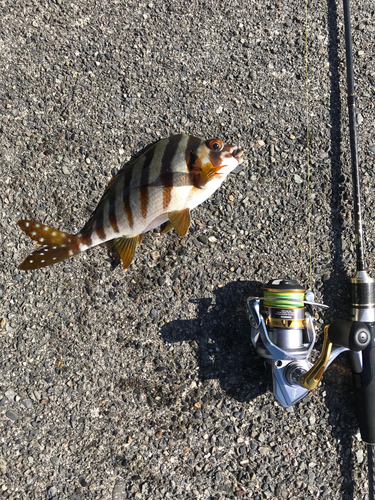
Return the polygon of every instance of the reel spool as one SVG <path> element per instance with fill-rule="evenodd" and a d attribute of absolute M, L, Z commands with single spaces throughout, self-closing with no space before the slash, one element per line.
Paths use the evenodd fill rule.
<path fill-rule="evenodd" d="M 262 287 L 263 295 L 264 299 L 261 303 L 260 312 L 263 317 L 271 342 L 285 351 L 293 357 L 306 354 L 307 345 L 303 343 L 304 332 L 307 323 L 304 303 L 306 290 L 294 280 L 271 280 L 268 284 Z M 264 357 L 268 357 L 265 350 L 261 355 Z"/>

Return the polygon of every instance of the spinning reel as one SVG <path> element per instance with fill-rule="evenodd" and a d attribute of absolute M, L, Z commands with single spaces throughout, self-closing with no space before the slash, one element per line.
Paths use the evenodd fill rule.
<path fill-rule="evenodd" d="M 247 302 L 248 312 L 251 328 L 251 339 L 257 353 L 264 358 L 271 365 L 273 378 L 273 391 L 276 398 L 284 407 L 288 407 L 303 398 L 307 393 L 318 385 L 326 369 L 338 355 L 345 351 L 351 351 L 354 373 L 361 373 L 363 368 L 362 351 L 370 344 L 371 338 L 369 327 L 364 322 L 337 320 L 325 327 L 323 348 L 318 360 L 313 364 L 308 360 L 316 340 L 316 336 L 313 321 L 313 307 L 325 308 L 329 306 L 314 302 L 314 294 L 300 286 L 297 281 L 286 279 L 276 279 L 271 281 L 262 287 L 263 297 L 250 297 Z"/>

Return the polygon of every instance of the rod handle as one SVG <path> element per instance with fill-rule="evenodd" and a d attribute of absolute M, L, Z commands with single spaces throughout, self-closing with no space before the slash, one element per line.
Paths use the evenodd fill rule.
<path fill-rule="evenodd" d="M 335 320 L 328 326 L 328 335 L 331 342 L 335 345 L 345 347 L 352 351 L 362 351 L 370 344 L 371 338 L 371 334 L 367 325 L 363 322 L 355 321 Z"/>
<path fill-rule="evenodd" d="M 371 342 L 362 353 L 363 365 L 363 369 L 361 373 L 354 373 L 353 378 L 355 403 L 361 435 L 364 442 L 375 445 L 375 324 L 368 325 L 371 333 Z"/>

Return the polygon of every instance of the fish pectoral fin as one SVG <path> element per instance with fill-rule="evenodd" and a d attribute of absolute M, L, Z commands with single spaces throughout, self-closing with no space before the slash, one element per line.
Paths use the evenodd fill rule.
<path fill-rule="evenodd" d="M 182 237 L 186 235 L 190 226 L 191 221 L 190 214 L 190 209 L 186 207 L 186 209 L 178 211 L 173 211 L 168 213 L 169 220 L 171 224 L 174 228 L 179 236 Z"/>
<path fill-rule="evenodd" d="M 124 237 L 114 239 L 114 247 L 118 252 L 121 258 L 123 265 L 123 270 L 127 269 L 132 261 L 137 247 L 140 243 L 141 239 L 141 234 L 132 238 L 128 238 Z"/>
<path fill-rule="evenodd" d="M 201 170 L 199 174 L 197 174 L 198 176 L 198 187 L 202 188 L 217 175 L 218 175 L 220 169 L 221 169 L 226 165 L 218 166 L 220 167 L 215 167 L 209 162 L 208 162 L 203 165 Z"/>
<path fill-rule="evenodd" d="M 169 220 L 163 224 L 162 228 L 161 233 L 164 234 L 170 231 L 174 227 L 171 221 Z"/>

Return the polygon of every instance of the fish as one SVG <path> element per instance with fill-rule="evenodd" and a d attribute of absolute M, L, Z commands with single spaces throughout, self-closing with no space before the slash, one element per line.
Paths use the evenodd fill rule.
<path fill-rule="evenodd" d="M 187 134 L 177 134 L 161 140 L 152 145 L 136 159 L 124 165 L 110 181 L 94 212 L 81 231 L 77 234 L 71 234 L 31 220 L 19 220 L 16 224 L 32 239 L 40 245 L 19 266 L 19 270 L 32 270 L 55 264 L 103 243 L 111 241 L 120 255 L 124 271 L 128 268 L 141 241 L 144 234 L 161 225 L 163 234 L 174 228 L 180 237 L 186 236 L 191 222 L 190 211 L 209 198 L 221 185 L 229 173 L 242 162 L 242 150 L 217 138 L 206 140 Z"/>

